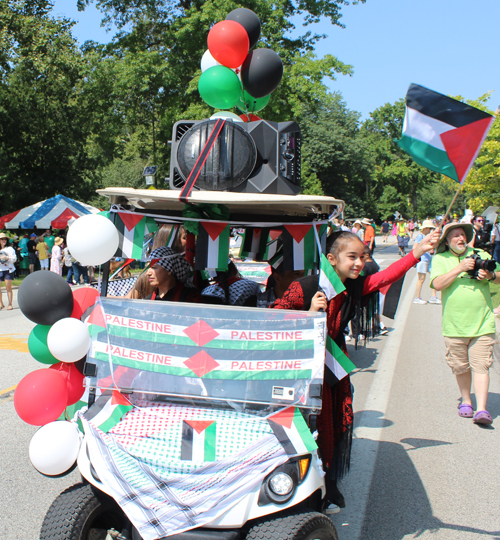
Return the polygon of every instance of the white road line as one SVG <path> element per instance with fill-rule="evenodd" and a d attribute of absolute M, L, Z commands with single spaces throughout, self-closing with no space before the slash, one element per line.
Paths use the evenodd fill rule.
<path fill-rule="evenodd" d="M 346 509 L 342 510 L 338 516 L 347 527 L 341 529 L 340 535 L 347 540 L 361 540 L 362 528 L 375 466 L 392 384 L 402 339 L 408 315 L 413 299 L 417 278 L 416 273 L 398 309 L 401 316 L 396 319 L 397 323 L 389 335 L 379 360 L 376 372 L 367 397 L 364 410 L 360 414 L 358 425 L 354 430 L 353 452 L 350 472 L 341 489 L 348 499 Z M 363 444 L 357 444 L 356 440 L 363 440 Z"/>

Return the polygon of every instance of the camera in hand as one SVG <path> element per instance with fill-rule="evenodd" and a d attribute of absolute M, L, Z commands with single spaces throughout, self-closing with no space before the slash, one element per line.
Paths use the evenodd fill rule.
<path fill-rule="evenodd" d="M 495 271 L 496 265 L 495 261 L 490 259 L 482 259 L 476 250 L 474 250 L 474 253 L 468 257 L 474 260 L 475 264 L 473 269 L 466 272 L 474 279 L 478 279 L 478 273 L 481 269 L 486 271 L 491 272 Z"/>

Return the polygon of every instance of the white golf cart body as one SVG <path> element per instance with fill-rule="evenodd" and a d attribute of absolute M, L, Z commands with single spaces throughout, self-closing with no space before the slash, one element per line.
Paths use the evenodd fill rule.
<path fill-rule="evenodd" d="M 195 206 L 201 203 L 225 205 L 231 213 L 230 224 L 235 227 L 251 224 L 269 223 L 277 225 L 288 222 L 314 223 L 320 220 L 324 222 L 329 216 L 338 215 L 343 211 L 344 202 L 330 197 L 320 197 L 303 195 L 289 196 L 200 191 L 194 190 L 188 201 Z M 213 529 L 221 529 L 221 538 L 232 538 L 223 535 L 223 530 L 239 530 L 247 524 L 264 516 L 282 515 L 288 510 L 314 498 L 316 506 L 315 510 L 320 510 L 325 491 L 322 467 L 316 451 L 308 455 L 309 462 L 305 476 L 294 488 L 292 497 L 283 502 L 262 501 L 263 482 L 254 486 L 239 502 L 211 521 L 203 524 L 203 528 L 211 529 L 211 533 L 198 538 L 219 538 L 213 535 Z M 138 190 L 122 188 L 107 188 L 98 192 L 102 195 L 108 197 L 113 208 L 156 216 L 159 222 L 170 222 L 177 220 L 180 224 L 185 204 L 179 201 L 179 192 L 167 190 Z M 311 393 L 311 398 L 307 397 L 300 403 L 296 400 L 281 401 L 270 397 L 252 400 L 242 396 L 240 405 L 286 407 L 290 404 L 300 406 L 307 420 L 308 414 L 317 415 L 321 407 L 320 394 Z M 101 482 L 89 458 L 89 450 L 84 439 L 78 460 L 78 467 L 84 479 L 104 493 L 113 496 L 105 483 Z M 156 388 L 146 388 L 139 383 L 135 387 L 126 389 L 130 393 L 149 392 L 166 401 L 169 395 L 174 398 L 193 397 L 189 392 L 170 392 L 158 383 Z M 215 318 L 220 308 L 242 314 L 263 311 L 258 308 L 249 308 L 229 306 L 203 306 L 205 310 L 213 308 Z M 297 386 L 293 391 L 295 395 L 308 393 L 311 385 L 322 382 L 317 379 L 306 381 L 306 390 L 297 392 Z M 134 303 L 144 306 L 149 301 L 123 301 L 127 307 Z M 120 304 L 119 300 L 103 299 L 103 303 L 111 306 Z M 335 532 L 329 536 L 313 535 L 302 538 L 337 538 Z M 209 390 L 204 397 L 217 405 L 217 400 Z M 96 378 L 87 383 L 93 392 Z M 141 538 L 135 530 L 132 535 L 133 540 Z M 323 329 L 325 322 L 324 314 L 315 314 L 322 318 Z M 154 302 L 166 308 L 169 303 Z M 175 534 L 171 538 L 189 538 Z M 233 394 L 230 399 L 239 399 Z M 291 459 L 297 461 L 301 456 Z"/>

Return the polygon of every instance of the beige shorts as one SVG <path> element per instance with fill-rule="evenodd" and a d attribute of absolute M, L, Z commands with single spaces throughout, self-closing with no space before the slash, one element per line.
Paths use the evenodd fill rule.
<path fill-rule="evenodd" d="M 493 349 L 495 341 L 495 334 L 489 334 L 472 338 L 449 337 L 445 337 L 446 355 L 446 361 L 452 370 L 454 374 L 459 375 L 471 370 L 474 373 L 480 373 L 487 374 L 492 364 L 493 358 Z"/>

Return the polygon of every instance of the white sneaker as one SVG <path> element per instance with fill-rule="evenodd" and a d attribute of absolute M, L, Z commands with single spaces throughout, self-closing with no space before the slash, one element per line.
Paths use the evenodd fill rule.
<path fill-rule="evenodd" d="M 350 342 L 352 338 L 351 337 L 350 335 L 346 335 L 345 337 L 345 341 L 348 342 Z"/>
<path fill-rule="evenodd" d="M 325 509 L 324 513 L 327 515 L 330 515 L 335 514 L 340 512 L 340 507 L 333 503 L 330 503 Z"/>
<path fill-rule="evenodd" d="M 364 335 L 360 334 L 358 336 L 358 341 L 364 341 L 366 339 Z"/>
<path fill-rule="evenodd" d="M 421 298 L 418 297 L 413 300 L 414 305 L 415 304 L 427 304 L 427 301 L 426 301 Z"/>
<path fill-rule="evenodd" d="M 388 331 L 386 327 L 384 327 L 380 329 L 379 333 L 380 335 L 384 335 L 388 333 Z"/>
<path fill-rule="evenodd" d="M 435 296 L 431 296 L 433 297 L 430 297 L 428 302 L 432 304 L 441 304 L 442 302 Z"/>

